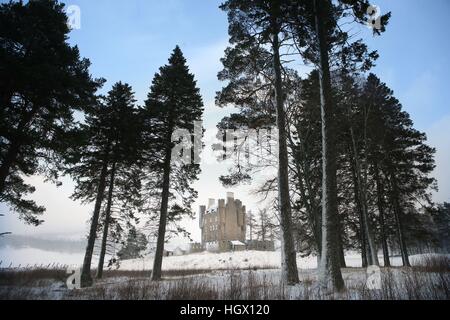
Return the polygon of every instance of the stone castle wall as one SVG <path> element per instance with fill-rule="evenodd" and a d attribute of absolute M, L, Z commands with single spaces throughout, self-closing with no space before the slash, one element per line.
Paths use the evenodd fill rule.
<path fill-rule="evenodd" d="M 209 199 L 208 206 L 200 206 L 200 226 L 202 233 L 202 245 L 206 250 L 215 251 L 226 251 L 230 250 L 230 241 L 239 241 L 245 244 L 246 236 L 246 209 L 240 200 L 234 198 L 234 193 L 227 193 L 227 200 L 219 199 L 216 203 L 216 199 Z"/>

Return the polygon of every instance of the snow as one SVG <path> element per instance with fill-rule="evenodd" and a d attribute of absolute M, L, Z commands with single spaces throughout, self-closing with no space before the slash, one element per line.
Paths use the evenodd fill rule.
<path fill-rule="evenodd" d="M 268 251 L 237 251 L 233 252 L 226 252 L 218 253 L 206 252 L 177 256 L 163 257 L 162 270 L 189 270 L 202 269 L 213 270 L 236 269 L 278 269 L 281 265 L 281 259 L 280 252 Z M 148 256 L 138 259 L 121 261 L 120 266 L 120 270 L 150 270 L 153 264 L 153 256 Z M 316 256 L 302 257 L 298 254 L 297 259 L 297 264 L 299 269 L 313 269 L 317 268 L 317 260 Z M 354 268 L 361 268 L 361 259 L 359 254 L 350 252 L 345 256 L 347 267 Z M 420 265 L 424 260 L 427 255 L 411 255 L 410 259 L 411 265 Z M 401 266 L 402 262 L 401 257 L 391 257 L 391 264 L 394 266 Z M 384 261 L 381 256 L 380 262 Z"/>
<path fill-rule="evenodd" d="M 162 270 L 183 270 L 206 269 L 212 270 L 235 269 L 250 269 L 254 268 L 261 269 L 278 269 L 281 265 L 281 261 L 280 252 L 262 251 L 237 251 L 233 252 L 228 252 L 218 253 L 206 252 L 177 256 L 164 257 Z M 151 269 L 153 262 L 153 256 L 147 256 L 140 259 L 129 260 L 121 261 L 120 266 L 120 270 L 146 270 Z M 297 264 L 300 269 L 315 269 L 317 266 L 317 258 L 314 256 L 304 258 L 297 255 Z M 361 267 L 361 257 L 357 254 L 351 254 L 346 257 L 347 267 Z M 401 265 L 401 258 L 395 257 L 391 259 L 393 265 Z M 421 260 L 411 255 L 411 263 Z"/>
<path fill-rule="evenodd" d="M 328 300 L 343 299 L 347 300 L 362 299 L 445 299 L 448 295 L 440 284 L 443 280 L 443 275 L 428 273 L 419 273 L 403 269 L 389 269 L 384 273 L 383 278 L 389 281 L 384 290 L 371 290 L 366 287 L 367 275 L 364 268 L 347 268 L 342 271 L 347 290 L 341 293 L 321 291 L 318 281 L 317 269 L 311 269 L 299 270 L 300 283 L 293 286 L 285 286 L 280 283 L 280 270 L 229 270 L 213 271 L 203 274 L 181 276 L 177 275 L 166 276 L 164 281 L 158 282 L 153 282 L 146 276 L 129 277 L 125 276 L 110 277 L 96 281 L 93 287 L 80 290 L 68 290 L 62 280 L 40 280 L 25 287 L 21 286 L 0 286 L 0 297 L 36 299 L 80 299 L 84 300 L 97 299 L 149 299 L 153 300 L 168 299 L 215 299 L 219 300 L 228 299 L 236 300 L 245 299 L 255 300 L 266 299 L 313 299 Z"/>
<path fill-rule="evenodd" d="M 281 259 L 280 252 L 262 251 L 237 251 L 233 252 L 216 253 L 206 252 L 176 256 L 163 257 L 163 270 L 184 270 L 205 269 L 212 270 L 235 269 L 279 269 Z M 80 265 L 83 260 L 84 253 L 79 253 L 73 254 L 40 250 L 35 248 L 20 248 L 2 247 L 0 250 L 0 268 L 15 267 L 21 266 L 21 267 L 53 264 L 58 265 Z M 152 268 L 153 264 L 153 256 L 149 255 L 139 259 L 121 261 L 120 266 L 120 270 L 148 270 Z M 317 259 L 314 255 L 304 258 L 298 255 L 297 262 L 299 269 L 315 269 L 317 266 Z M 346 262 L 348 267 L 361 267 L 361 260 L 360 255 L 356 252 L 348 252 L 346 256 Z M 411 255 L 410 259 L 411 265 L 420 265 L 428 255 Z M 401 257 L 391 257 L 391 264 L 394 266 L 401 266 L 402 262 Z M 98 260 L 95 255 L 92 262 L 94 266 Z M 381 255 L 380 263 L 384 262 Z M 185 249 L 180 246 L 180 249 Z"/>
<path fill-rule="evenodd" d="M 318 285 L 317 258 L 296 256 L 299 269 L 300 284 L 294 286 L 280 286 L 280 252 L 250 251 L 237 251 L 218 253 L 205 252 L 180 256 L 163 257 L 163 270 L 198 270 L 203 272 L 197 273 L 176 273 L 165 275 L 165 281 L 154 283 L 145 276 L 124 273 L 97 281 L 92 289 L 77 291 L 68 290 L 63 279 L 43 279 L 23 286 L 19 284 L 0 286 L 0 297 L 44 299 L 128 299 L 133 298 L 164 299 L 170 296 L 170 292 L 176 295 L 185 290 L 187 295 L 196 294 L 191 298 L 205 298 L 201 292 L 216 292 L 217 298 L 236 299 L 255 298 L 255 296 L 244 295 L 254 291 L 266 297 L 278 299 L 281 291 L 283 299 L 365 299 L 369 293 L 371 298 L 407 299 L 418 298 L 436 299 L 446 296 L 439 284 L 448 276 L 431 273 L 423 273 L 406 268 L 384 269 L 385 279 L 392 277 L 395 296 L 386 296 L 390 290 L 368 292 L 365 286 L 368 272 L 360 267 L 362 258 L 356 253 L 349 252 L 346 257 L 348 268 L 342 269 L 343 276 L 348 290 L 343 296 L 323 296 Z M 138 271 L 151 269 L 153 262 L 152 255 L 139 259 L 121 261 L 120 270 Z M 411 265 L 419 265 L 425 263 L 427 258 L 436 254 L 410 256 Z M 392 265 L 401 265 L 401 257 L 391 257 Z M 240 296 L 230 296 L 234 292 Z"/>

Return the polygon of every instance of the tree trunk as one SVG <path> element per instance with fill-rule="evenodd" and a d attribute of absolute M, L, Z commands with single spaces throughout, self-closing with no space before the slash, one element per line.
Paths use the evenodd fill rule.
<path fill-rule="evenodd" d="M 251 213 L 250 212 L 249 227 L 249 232 L 250 230 L 249 236 L 251 242 L 253 239 L 253 217 Z"/>
<path fill-rule="evenodd" d="M 334 122 L 334 109 L 332 101 L 331 82 L 329 63 L 329 52 L 325 27 L 325 17 L 324 6 L 330 0 L 314 0 L 316 30 L 320 55 L 320 66 L 319 70 L 320 80 L 321 104 L 322 126 L 322 156 L 323 160 L 322 197 L 322 239 L 321 262 L 319 270 L 319 276 L 321 284 L 324 288 L 340 291 L 345 287 L 340 268 L 337 243 L 338 241 L 338 219 L 337 192 L 337 176 Z"/>
<path fill-rule="evenodd" d="M 402 219 L 402 211 L 401 207 L 399 203 L 399 197 L 397 184 L 393 174 L 391 176 L 392 192 L 394 208 L 394 216 L 395 216 L 398 233 L 400 249 L 402 258 L 403 266 L 410 267 L 409 257 L 405 240 Z"/>
<path fill-rule="evenodd" d="M 372 253 L 370 248 L 368 238 L 367 240 L 367 235 L 366 231 L 364 231 L 364 237 L 366 253 L 367 261 L 368 266 L 374 265 L 374 263 Z M 365 222 L 363 225 L 365 230 Z"/>
<path fill-rule="evenodd" d="M 361 170 L 361 166 L 358 154 L 358 150 L 356 144 L 353 129 L 354 128 L 350 127 L 350 133 L 352 142 L 352 146 L 354 157 L 355 171 L 356 177 L 358 184 L 357 190 L 361 204 L 361 210 L 363 222 L 365 237 L 367 241 L 368 257 L 370 257 L 369 264 L 379 266 L 378 256 L 373 235 L 371 223 L 368 211 L 367 196 L 367 189 L 366 184 L 362 177 Z"/>
<path fill-rule="evenodd" d="M 302 176 L 300 176 L 302 171 L 298 160 L 294 159 L 296 162 L 296 166 L 298 186 L 301 194 L 300 195 L 304 200 L 304 205 L 307 211 L 308 223 L 310 224 L 313 234 L 315 242 L 317 253 L 320 257 L 321 245 L 321 241 L 320 218 L 320 213 L 315 203 L 314 194 L 311 190 L 312 190 L 311 185 L 308 181 L 308 177 L 309 173 L 305 165 L 303 172 L 303 178 L 305 178 L 305 184 L 303 183 Z M 308 194 L 307 196 L 306 189 L 308 189 Z"/>
<path fill-rule="evenodd" d="M 377 205 L 379 213 L 380 226 L 381 240 L 383 252 L 384 267 L 390 267 L 389 251 L 388 248 L 386 230 L 385 221 L 385 217 L 384 219 L 385 214 L 383 196 L 383 188 L 381 184 L 378 167 L 377 163 L 374 164 L 375 172 L 375 176 L 377 192 Z"/>
<path fill-rule="evenodd" d="M 162 270 L 162 262 L 164 250 L 165 236 L 167 220 L 168 210 L 168 204 L 170 188 L 171 159 L 171 149 L 170 147 L 165 150 L 165 154 L 163 177 L 163 183 L 162 188 L 160 218 L 158 232 L 157 244 L 155 254 L 151 278 L 152 281 L 157 281 L 161 280 Z M 168 144 L 170 145 L 170 140 L 168 140 Z"/>
<path fill-rule="evenodd" d="M 361 203 L 358 190 L 359 190 L 358 181 L 356 177 L 355 166 L 354 161 L 351 150 L 348 150 L 350 157 L 350 162 L 352 169 L 353 186 L 354 190 L 353 190 L 356 207 L 359 217 L 359 230 L 360 245 L 362 265 L 363 268 L 367 268 L 368 264 L 366 244 L 366 239 L 364 230 L 365 230 L 362 211 L 361 207 Z"/>
<path fill-rule="evenodd" d="M 400 248 L 401 252 L 403 266 L 411 267 L 410 266 L 409 257 L 408 255 L 407 248 L 404 237 L 403 226 L 401 220 L 400 214 L 400 210 L 396 209 L 394 211 L 398 231 Z"/>
<path fill-rule="evenodd" d="M 101 170 L 95 205 L 91 223 L 87 246 L 86 248 L 82 270 L 81 277 L 81 287 L 87 287 L 92 286 L 93 281 L 91 275 L 91 264 L 93 252 L 94 247 L 96 238 L 99 216 L 104 195 L 106 184 L 107 169 L 108 165 L 108 161 L 105 159 Z"/>
<path fill-rule="evenodd" d="M 398 198 L 398 194 L 397 185 L 395 181 L 394 182 L 394 177 L 391 177 L 392 187 L 393 187 L 394 207 L 394 213 L 396 225 L 397 225 L 398 237 L 400 247 L 400 251 L 402 258 L 403 266 L 410 267 L 411 265 L 409 262 L 408 250 L 406 246 L 405 235 L 404 236 L 402 217 L 402 210 Z"/>
<path fill-rule="evenodd" d="M 279 9 L 275 3 L 271 19 L 273 41 L 272 45 L 273 53 L 273 64 L 275 76 L 275 95 L 277 115 L 278 139 L 279 150 L 278 151 L 278 192 L 280 211 L 280 224 L 283 238 L 282 245 L 282 281 L 287 284 L 295 284 L 299 282 L 294 239 L 292 234 L 291 207 L 289 190 L 288 163 L 287 139 L 286 126 L 286 117 L 284 107 L 284 97 L 282 85 L 281 65 L 279 51 L 279 37 L 278 39 L 279 29 L 277 19 L 279 15 Z"/>
<path fill-rule="evenodd" d="M 338 243 L 338 250 L 340 267 L 342 268 L 346 268 L 345 253 L 343 242 L 342 234 L 343 234 L 342 224 L 340 222 L 339 224 Z"/>
<path fill-rule="evenodd" d="M 104 260 L 106 253 L 109 226 L 111 213 L 112 198 L 113 194 L 115 174 L 116 168 L 116 164 L 117 163 L 113 162 L 110 175 L 109 187 L 108 194 L 107 205 L 106 209 L 105 216 L 102 241 L 98 267 L 97 272 L 97 279 L 101 279 L 103 274 Z"/>

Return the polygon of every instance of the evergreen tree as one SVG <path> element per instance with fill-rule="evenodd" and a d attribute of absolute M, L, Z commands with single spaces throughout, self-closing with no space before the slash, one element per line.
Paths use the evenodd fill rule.
<path fill-rule="evenodd" d="M 446 253 L 450 252 L 450 203 L 445 202 L 439 205 L 437 209 L 433 214 L 433 220 L 435 224 L 437 230 L 437 235 L 438 247 Z"/>
<path fill-rule="evenodd" d="M 366 0 L 343 0 L 335 2 L 328 0 L 317 0 L 291 1 L 285 13 L 289 20 L 288 24 L 294 35 L 295 46 L 304 59 L 318 65 L 321 96 L 322 138 L 322 220 L 322 229 L 320 279 L 323 287 L 341 290 L 345 287 L 339 267 L 338 245 L 339 241 L 338 189 L 337 184 L 337 153 L 335 141 L 337 132 L 335 115 L 336 102 L 333 98 L 331 70 L 332 56 L 336 48 L 349 41 L 349 35 L 338 26 L 342 18 L 348 18 L 349 15 L 353 16 L 355 22 L 366 22 L 369 14 L 368 10 L 370 3 Z M 385 28 L 390 14 L 381 17 L 380 29 L 374 29 L 375 33 L 380 34 Z"/>
<path fill-rule="evenodd" d="M 337 106 L 342 116 L 342 123 L 343 141 L 347 142 L 346 148 L 349 152 L 349 167 L 352 172 L 355 195 L 355 199 L 360 216 L 360 234 L 362 246 L 368 264 L 379 266 L 378 255 L 378 251 L 376 246 L 369 206 L 369 153 L 369 130 L 368 123 L 372 113 L 371 105 L 364 100 L 360 100 L 359 89 L 358 85 L 355 81 L 356 75 L 349 76 L 349 72 L 344 70 L 340 76 L 340 88 L 335 91 L 340 91 L 336 96 Z M 365 260 L 362 265 L 366 265 Z"/>
<path fill-rule="evenodd" d="M 289 136 L 289 145 L 292 153 L 293 171 L 293 193 L 299 194 L 294 203 L 294 223 L 296 230 L 296 234 L 297 242 L 302 243 L 302 255 L 308 255 L 312 253 L 316 253 L 320 262 L 321 242 L 321 182 L 322 170 L 321 163 L 322 159 L 321 152 L 321 126 L 319 80 L 318 71 L 313 71 L 306 79 L 297 81 L 299 89 L 299 94 L 290 99 L 291 103 L 288 113 L 289 123 L 292 131 Z"/>
<path fill-rule="evenodd" d="M 69 146 L 66 144 L 68 132 L 75 127 L 73 111 L 81 110 L 95 103 L 95 93 L 104 81 L 91 79 L 88 69 L 91 62 L 81 58 L 77 47 L 71 47 L 67 41 L 69 32 L 64 6 L 53 0 L 40 0 L 36 1 L 4 3 L 0 5 L 0 201 L 7 203 L 27 223 L 38 226 L 42 221 L 37 217 L 45 211 L 44 207 L 38 206 L 34 201 L 23 199 L 26 195 L 34 192 L 35 188 L 25 183 L 22 177 L 37 174 L 44 174 L 51 180 L 57 179 L 61 158 Z"/>
<path fill-rule="evenodd" d="M 126 240 L 124 244 L 117 254 L 120 260 L 135 259 L 142 257 L 142 252 L 146 250 L 148 242 L 145 235 L 137 230 L 135 226 L 132 225 L 129 230 Z"/>
<path fill-rule="evenodd" d="M 138 175 L 139 171 L 139 163 L 140 133 L 142 128 L 138 119 L 138 114 L 135 105 L 134 93 L 129 85 L 119 82 L 114 85 L 112 89 L 108 94 L 106 102 L 111 131 L 110 133 L 111 143 L 109 182 L 108 187 L 107 202 L 104 214 L 103 231 L 97 274 L 97 278 L 101 278 L 103 271 L 104 261 L 109 232 L 109 227 L 112 220 L 112 205 L 116 204 L 121 206 L 119 214 L 125 215 L 133 217 L 133 208 L 138 209 L 141 204 L 140 194 L 141 182 Z"/>
<path fill-rule="evenodd" d="M 148 166 L 157 176 L 157 188 L 161 190 L 160 205 L 160 212 L 157 243 L 152 274 L 152 280 L 160 280 L 163 252 L 168 218 L 172 219 L 186 215 L 192 216 L 191 206 L 198 193 L 189 185 L 196 179 L 201 170 L 198 164 L 192 162 L 187 164 L 178 157 L 173 157 L 172 152 L 173 146 L 172 137 L 175 130 L 187 130 L 193 134 L 195 126 L 195 121 L 201 121 L 203 110 L 203 103 L 193 75 L 189 71 L 186 61 L 178 45 L 169 59 L 168 65 L 163 66 L 155 76 L 145 104 L 145 122 L 151 155 Z"/>
<path fill-rule="evenodd" d="M 382 199 L 388 199 L 391 206 L 404 266 L 409 266 L 406 231 L 407 227 L 406 221 L 407 215 L 417 212 L 416 206 L 419 205 L 426 210 L 432 206 L 430 191 L 437 188 L 435 179 L 429 176 L 435 167 L 434 157 L 435 149 L 430 147 L 426 143 L 426 135 L 413 128 L 413 123 L 408 113 L 402 110 L 402 104 L 393 96 L 393 92 L 372 73 L 368 78 L 363 90 L 362 101 L 373 110 L 370 124 L 371 140 L 371 162 L 375 163 L 374 167 L 377 171 L 378 176 L 379 190 Z M 420 219 L 416 221 L 420 224 Z"/>
<path fill-rule="evenodd" d="M 225 68 L 219 75 L 220 80 L 229 80 L 229 85 L 223 89 L 218 98 L 219 105 L 232 103 L 239 107 L 244 107 L 259 94 L 259 89 L 269 86 L 276 116 L 276 124 L 278 131 L 278 175 L 277 179 L 278 191 L 278 206 L 280 210 L 280 223 L 282 234 L 282 281 L 291 284 L 299 283 L 292 227 L 291 205 L 289 191 L 289 165 L 288 160 L 285 97 L 280 50 L 286 36 L 282 18 L 285 1 L 278 0 L 272 1 L 260 1 L 228 0 L 220 7 L 228 13 L 230 42 L 233 47 L 226 50 L 226 56 L 223 60 Z M 250 98 L 245 100 L 245 96 Z"/>
<path fill-rule="evenodd" d="M 141 140 L 137 139 L 140 128 L 135 107 L 134 95 L 130 86 L 119 82 L 114 85 L 106 98 L 99 99 L 98 104 L 87 112 L 86 120 L 79 131 L 74 133 L 72 141 L 73 146 L 69 157 L 66 158 L 68 168 L 66 172 L 71 175 L 75 182 L 75 190 L 72 196 L 73 200 L 81 200 L 88 203 L 95 201 L 83 266 L 81 281 L 82 286 L 90 286 L 92 282 L 90 271 L 93 252 L 99 226 L 99 220 L 105 193 L 108 187 L 107 204 L 105 209 L 104 234 L 108 235 L 108 230 L 114 186 L 118 169 L 123 170 L 130 170 L 131 165 L 136 158 L 136 144 Z M 105 253 L 106 237 L 103 237 L 101 249 L 101 259 Z"/>

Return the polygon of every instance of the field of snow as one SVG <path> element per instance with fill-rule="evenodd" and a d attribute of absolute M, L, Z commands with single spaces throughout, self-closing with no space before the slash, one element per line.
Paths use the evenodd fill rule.
<path fill-rule="evenodd" d="M 254 268 L 263 269 L 275 269 L 280 268 L 281 260 L 280 252 L 250 251 L 239 251 L 233 252 L 215 253 L 205 252 L 180 256 L 163 257 L 163 270 L 182 270 L 205 269 L 213 270 L 234 269 L 250 269 Z M 152 268 L 153 260 L 153 256 L 148 256 L 141 259 L 125 260 L 120 263 L 120 270 L 148 270 Z M 315 269 L 317 266 L 317 258 L 313 256 L 303 258 L 297 255 L 297 264 L 300 269 Z M 359 254 L 350 252 L 346 256 L 347 267 L 361 267 L 361 259 Z M 415 256 L 410 256 L 410 262 L 414 265 L 420 264 L 422 257 L 420 254 Z M 391 257 L 391 264 L 394 266 L 402 266 L 402 261 L 400 257 Z M 380 263 L 384 262 L 380 255 Z"/>
<path fill-rule="evenodd" d="M 250 269 L 279 269 L 281 261 L 280 252 L 248 251 L 231 252 L 217 253 L 205 252 L 180 256 L 163 257 L 163 270 L 199 270 Z M 59 265 L 81 265 L 83 259 L 84 253 L 64 253 L 41 250 L 34 248 L 12 248 L 7 246 L 0 248 L 0 268 L 35 266 L 46 266 L 50 264 Z M 119 269 L 124 270 L 136 271 L 143 270 L 151 270 L 153 263 L 153 256 L 148 256 L 138 259 L 121 261 Z M 298 255 L 297 262 L 299 269 L 315 269 L 317 266 L 317 258 L 313 256 L 303 258 Z M 355 252 L 348 252 L 346 256 L 347 267 L 361 267 L 361 259 L 359 254 Z M 423 256 L 419 255 L 410 256 L 410 260 L 413 265 L 418 265 Z M 401 266 L 402 262 L 400 257 L 391 257 L 391 264 L 394 266 Z M 93 256 L 93 267 L 97 262 L 97 256 Z M 380 263 L 384 262 L 380 255 Z"/>
<path fill-rule="evenodd" d="M 154 257 L 122 261 L 119 270 L 106 271 L 103 279 L 95 281 L 95 286 L 79 290 L 71 290 L 67 288 L 65 271 L 53 268 L 46 269 L 20 268 L 12 269 L 0 267 L 0 273 L 4 273 L 0 280 L 0 299 L 79 299 L 83 300 L 100 299 L 123 299 L 128 300 L 139 299 L 154 300 L 169 299 L 211 300 L 319 299 L 380 299 L 384 300 L 413 299 L 449 299 L 450 274 L 445 266 L 430 264 L 429 255 L 418 255 L 409 257 L 412 265 L 426 265 L 428 268 L 389 268 L 381 270 L 381 289 L 373 290 L 367 288 L 367 271 L 360 267 L 360 255 L 350 252 L 345 259 L 349 268 L 341 269 L 347 290 L 342 293 L 325 292 L 319 287 L 316 257 L 297 258 L 300 283 L 294 286 L 283 286 L 280 277 L 280 252 L 241 251 L 239 252 L 213 253 L 206 252 L 181 256 L 163 257 L 163 281 L 154 282 L 150 280 L 148 272 L 141 273 L 134 271 L 151 270 Z M 391 257 L 392 265 L 401 265 L 401 257 Z M 445 263 L 446 259 L 435 259 Z M 47 255 L 41 259 L 51 259 Z"/>

